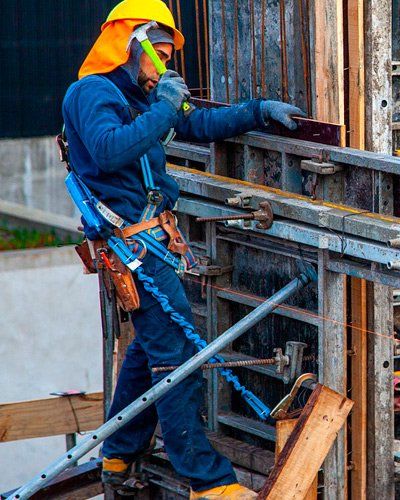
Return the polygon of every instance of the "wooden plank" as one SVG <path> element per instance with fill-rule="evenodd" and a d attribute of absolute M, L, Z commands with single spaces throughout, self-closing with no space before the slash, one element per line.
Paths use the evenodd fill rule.
<path fill-rule="evenodd" d="M 266 475 L 268 475 L 274 464 L 274 456 L 273 452 L 269 451 L 217 433 L 211 432 L 207 432 L 207 437 L 212 445 L 217 451 L 225 456 L 232 462 L 235 464 L 250 470 Z"/>
<path fill-rule="evenodd" d="M 364 149 L 365 145 L 365 87 L 364 64 L 364 25 L 363 16 L 364 12 L 363 5 L 363 0 L 348 0 L 347 8 L 348 12 L 347 24 L 348 28 L 347 33 L 348 33 L 349 73 L 349 134 L 350 146 L 359 149 Z"/>
<path fill-rule="evenodd" d="M 25 439 L 82 432 L 93 430 L 103 423 L 103 396 L 101 392 L 87 394 L 36 400 L 24 402 L 0 404 L 0 442 L 4 442 Z"/>
<path fill-rule="evenodd" d="M 351 293 L 350 323 L 352 326 L 350 332 L 350 339 L 352 355 L 350 359 L 351 365 L 351 396 L 354 401 L 354 406 L 351 418 L 351 460 L 350 489 L 352 498 L 366 499 L 367 449 L 367 318 L 366 281 L 351 277 L 350 283 Z M 365 81 L 364 58 L 364 0 L 348 0 L 347 9 L 348 67 L 349 139 L 350 148 L 365 149 Z M 346 191 L 349 193 L 348 202 L 361 208 L 368 205 L 371 196 L 370 187 L 365 191 L 362 179 L 369 183 L 372 173 L 363 171 L 348 172 L 347 183 L 352 187 Z M 359 205 L 359 201 L 368 198 Z"/>
<path fill-rule="evenodd" d="M 339 393 L 346 394 L 347 388 L 347 343 L 346 326 L 347 322 L 346 293 L 346 280 L 344 275 L 337 274 L 326 270 L 326 264 L 328 257 L 326 250 L 321 250 L 319 256 L 318 277 L 319 314 L 324 322 L 319 330 L 319 380 Z M 340 432 L 336 441 L 324 464 L 324 487 L 327 498 L 343 499 L 347 498 L 347 440 L 346 431 L 344 427 Z"/>
<path fill-rule="evenodd" d="M 351 361 L 351 396 L 354 401 L 354 406 L 351 418 L 351 461 L 352 465 L 351 478 L 351 488 L 352 498 L 362 499 L 366 498 L 367 446 L 367 326 L 367 288 L 366 281 L 356 278 L 351 278 L 351 348 L 352 352 Z"/>
<path fill-rule="evenodd" d="M 275 453 L 275 463 L 277 463 L 280 455 L 286 443 L 294 429 L 298 420 L 296 419 L 286 420 L 280 420 L 276 422 L 276 427 L 277 435 Z M 314 479 L 310 488 L 304 497 L 304 500 L 317 500 L 318 477 L 318 473 Z"/>
<path fill-rule="evenodd" d="M 322 120 L 342 124 L 345 122 L 344 117 L 344 75 L 343 52 L 343 0 L 319 0 L 315 2 L 314 11 L 314 35 L 315 41 L 314 45 L 315 84 L 316 114 L 315 119 Z"/>
<path fill-rule="evenodd" d="M 276 464 L 258 498 L 262 499 L 275 500 L 286 498 L 304 499 L 312 484 L 319 469 L 337 437 L 338 432 L 342 428 L 353 405 L 353 401 L 319 383 L 311 395 L 298 420 L 294 429 L 283 449 Z"/>

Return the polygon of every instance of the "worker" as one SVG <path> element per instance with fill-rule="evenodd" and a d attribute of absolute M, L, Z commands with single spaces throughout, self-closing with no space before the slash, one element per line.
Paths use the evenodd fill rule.
<path fill-rule="evenodd" d="M 277 101 L 255 99 L 242 104 L 216 109 L 194 109 L 187 117 L 181 107 L 190 97 L 189 89 L 183 79 L 174 71 L 169 70 L 160 78 L 153 64 L 132 34 L 136 27 L 155 20 L 159 27 L 148 31 L 148 36 L 162 61 L 168 65 L 175 51 L 183 49 L 184 37 L 176 28 L 172 14 L 161 0 L 124 0 L 111 11 L 97 39 L 80 69 L 78 81 L 69 87 L 63 103 L 63 113 L 69 148 L 69 162 L 88 188 L 115 214 L 132 224 L 144 219 L 143 212 L 148 205 L 148 199 L 140 168 L 140 158 L 147 156 L 159 197 L 152 207 L 152 218 L 174 207 L 179 194 L 177 184 L 166 172 L 166 159 L 162 141 L 174 128 L 178 139 L 203 143 L 218 141 L 256 129 L 262 129 L 271 121 L 280 122 L 291 130 L 297 127 L 292 115 L 305 115 L 299 108 Z M 198 370 L 104 441 L 102 481 L 116 489 L 123 489 L 132 466 L 150 447 L 158 419 L 161 424 L 164 443 L 169 458 L 177 473 L 190 479 L 190 499 L 249 499 L 258 497 L 256 493 L 239 484 L 230 461 L 215 451 L 206 438 L 199 410 L 202 399 L 202 373 Z M 117 383 L 109 418 L 115 415 L 164 377 L 166 373 L 152 373 L 151 367 L 179 365 L 191 358 L 197 351 L 194 345 L 162 309 L 156 299 L 136 282 L 141 307 L 131 314 L 136 337 L 128 348 Z M 191 311 L 180 278 L 173 268 L 149 251 L 142 259 L 142 268 L 168 298 L 173 308 L 192 323 Z M 85 227 L 86 236 L 93 240 L 98 236 Z"/>

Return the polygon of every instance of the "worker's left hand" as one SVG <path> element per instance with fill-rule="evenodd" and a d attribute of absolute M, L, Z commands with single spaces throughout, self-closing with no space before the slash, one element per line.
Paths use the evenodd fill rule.
<path fill-rule="evenodd" d="M 306 113 L 305 113 L 299 108 L 289 104 L 278 101 L 267 100 L 261 102 L 261 112 L 263 120 L 267 123 L 271 119 L 279 122 L 289 129 L 294 131 L 297 127 L 296 122 L 292 118 L 292 116 L 296 116 L 307 117 Z"/>

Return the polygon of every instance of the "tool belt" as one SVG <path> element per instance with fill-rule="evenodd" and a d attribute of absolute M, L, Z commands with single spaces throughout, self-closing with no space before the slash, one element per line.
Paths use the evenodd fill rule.
<path fill-rule="evenodd" d="M 140 308 L 140 301 L 133 275 L 108 245 L 105 240 L 90 241 L 86 240 L 80 245 L 76 246 L 76 250 L 82 261 L 88 273 L 97 273 L 98 269 L 102 270 L 109 279 L 104 281 L 112 282 L 115 288 L 118 302 L 121 308 L 128 313 Z M 114 228 L 115 235 L 123 240 L 129 246 L 134 246 L 133 251 L 138 254 L 140 260 L 147 254 L 146 245 L 142 243 L 140 238 L 134 239 L 137 234 L 146 232 L 157 241 L 162 241 L 168 239 L 167 250 L 184 258 L 191 252 L 176 224 L 176 217 L 169 211 L 165 211 L 157 217 L 128 226 L 123 229 Z M 140 244 L 142 248 L 138 251 Z"/>

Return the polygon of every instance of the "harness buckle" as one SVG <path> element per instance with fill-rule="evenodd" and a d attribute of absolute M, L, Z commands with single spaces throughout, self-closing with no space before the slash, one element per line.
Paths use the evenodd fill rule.
<path fill-rule="evenodd" d="M 147 195 L 147 199 L 148 203 L 154 205 L 158 206 L 162 203 L 163 199 L 163 195 L 162 194 L 159 190 L 155 189 L 150 191 L 149 191 Z"/>

